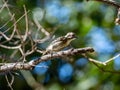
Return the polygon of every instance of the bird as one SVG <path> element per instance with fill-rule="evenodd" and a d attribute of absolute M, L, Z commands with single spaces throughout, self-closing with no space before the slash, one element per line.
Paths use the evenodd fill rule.
<path fill-rule="evenodd" d="M 43 55 L 47 55 L 46 54 L 55 52 L 59 51 L 63 49 L 69 45 L 70 45 L 71 42 L 77 38 L 78 37 L 74 34 L 76 33 L 70 32 L 69 32 L 64 36 L 59 37 L 52 41 L 46 49 L 44 53 L 43 51 Z"/>

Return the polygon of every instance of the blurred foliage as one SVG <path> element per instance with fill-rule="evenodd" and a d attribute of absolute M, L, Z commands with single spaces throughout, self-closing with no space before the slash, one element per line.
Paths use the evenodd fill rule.
<path fill-rule="evenodd" d="M 31 24 L 34 18 L 35 19 L 39 20 L 40 24 L 48 31 L 54 34 L 56 38 L 57 37 L 63 35 L 64 35 L 68 32 L 72 32 L 71 31 L 76 33 L 78 37 L 78 39 L 72 42 L 72 46 L 75 48 L 80 48 L 90 46 L 94 48 L 95 48 L 96 52 L 89 56 L 102 61 L 104 61 L 117 54 L 120 50 L 120 26 L 116 26 L 114 22 L 115 19 L 117 14 L 117 9 L 112 6 L 97 2 L 91 1 L 88 2 L 80 0 L 8 0 L 9 7 L 11 11 L 11 12 L 15 13 L 15 18 L 17 19 L 24 14 L 23 4 L 24 5 L 28 8 L 26 9 L 31 11 L 28 14 L 30 22 L 29 29 L 36 32 L 36 27 Z M 109 73 L 103 72 L 98 68 L 94 65 L 88 62 L 86 59 L 79 55 L 73 57 L 69 57 L 72 58 L 71 62 L 65 61 L 66 60 L 56 59 L 55 60 L 48 62 L 44 62 L 38 65 L 42 67 L 37 67 L 32 71 L 31 72 L 36 80 L 40 83 L 44 84 L 44 87 L 48 90 L 119 90 L 120 86 L 119 85 L 119 80 L 120 78 L 118 74 L 113 73 Z M 13 86 L 14 90 L 23 90 L 27 89 L 32 90 L 26 82 L 23 76 L 21 75 L 17 75 L 13 84 Z M 0 26 L 2 27 L 3 24 L 8 21 L 10 17 L 9 18 L 8 13 L 6 9 L 4 9 L 0 14 Z M 110 70 L 120 70 L 120 67 L 119 62 L 120 64 L 119 58 L 107 66 L 102 68 L 104 68 Z M 25 30 L 25 22 L 24 18 L 18 22 L 18 28 L 22 34 Z M 1 74 L 0 81 L 0 88 L 1 90 L 5 89 L 7 90 L 8 88 L 5 80 L 3 81 L 4 74 L 3 77 Z M 3 55 L 5 54 L 9 56 L 10 53 L 12 53 L 12 50 L 6 50 L 0 49 L 0 54 Z M 34 58 L 39 56 L 39 54 L 34 54 L 27 58 L 30 60 Z M 3 31 L 14 23 L 10 22 L 7 26 L 1 29 L 0 30 Z M 49 45 L 46 41 L 43 45 L 43 47 Z M 2 0 L 0 0 L 0 6 L 4 5 L 3 4 Z M 14 59 L 18 59 L 19 55 L 14 57 Z M 44 37 L 44 35 L 40 33 L 40 37 Z M 34 33 L 33 33 L 32 37 L 35 38 Z M 12 27 L 11 30 L 13 29 Z"/>

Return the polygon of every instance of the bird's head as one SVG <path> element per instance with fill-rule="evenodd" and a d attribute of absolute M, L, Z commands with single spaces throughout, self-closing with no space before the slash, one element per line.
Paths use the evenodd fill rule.
<path fill-rule="evenodd" d="M 64 36 L 68 39 L 73 40 L 71 39 L 76 39 L 78 37 L 74 34 L 76 33 L 70 32 L 68 33 Z"/>

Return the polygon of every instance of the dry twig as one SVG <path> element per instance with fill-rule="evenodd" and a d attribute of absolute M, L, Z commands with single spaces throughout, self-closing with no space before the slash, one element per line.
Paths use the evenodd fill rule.
<path fill-rule="evenodd" d="M 86 0 L 89 1 L 96 1 L 104 3 L 112 6 L 117 8 L 118 12 L 117 13 L 117 18 L 115 19 L 115 23 L 116 25 L 120 25 L 120 3 L 119 3 L 114 0 Z"/>

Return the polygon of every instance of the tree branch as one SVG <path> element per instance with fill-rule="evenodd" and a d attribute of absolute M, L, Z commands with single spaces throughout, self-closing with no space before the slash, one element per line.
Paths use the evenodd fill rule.
<path fill-rule="evenodd" d="M 117 2 L 113 0 L 86 0 L 89 1 L 97 1 L 105 3 L 113 6 L 117 8 L 120 8 L 120 4 Z"/>
<path fill-rule="evenodd" d="M 93 59 L 86 56 L 85 57 L 91 62 L 95 65 L 102 71 L 112 73 L 120 74 L 120 71 L 110 70 L 109 70 L 103 67 L 106 66 L 111 62 L 117 58 L 120 57 L 120 54 L 117 55 L 103 62 L 98 60 Z"/>
<path fill-rule="evenodd" d="M 120 3 L 116 2 L 118 1 L 112 0 L 85 0 L 88 1 L 96 1 L 101 2 L 107 4 L 108 4 L 117 8 L 118 10 L 117 18 L 115 19 L 115 23 L 116 25 L 120 25 Z"/>
<path fill-rule="evenodd" d="M 0 65 L 0 72 L 14 71 L 19 70 L 32 70 L 34 67 L 35 66 L 41 62 L 49 60 L 55 58 L 59 58 L 67 56 L 72 56 L 78 54 L 84 54 L 90 52 L 90 53 L 94 52 L 94 49 L 90 47 L 86 47 L 86 48 L 71 49 L 64 51 L 60 51 L 52 54 L 48 54 L 40 57 L 38 59 L 32 60 L 29 62 L 25 63 L 21 62 L 11 63 L 0 63 L 1 67 Z"/>

